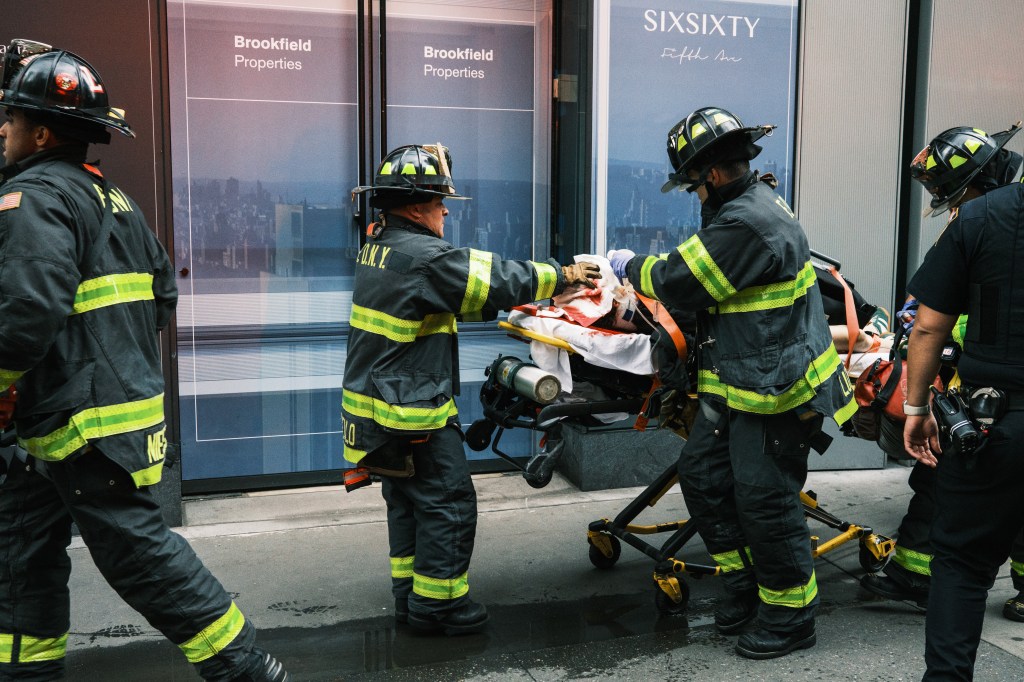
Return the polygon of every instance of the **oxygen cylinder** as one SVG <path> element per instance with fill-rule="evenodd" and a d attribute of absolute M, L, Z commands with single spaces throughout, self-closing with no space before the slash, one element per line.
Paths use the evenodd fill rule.
<path fill-rule="evenodd" d="M 540 404 L 549 404 L 561 393 L 561 385 L 559 379 L 554 375 L 544 371 L 535 365 L 521 361 L 517 358 L 509 356 L 501 358 L 494 370 L 496 379 L 499 384 L 513 390 L 519 395 Z"/>

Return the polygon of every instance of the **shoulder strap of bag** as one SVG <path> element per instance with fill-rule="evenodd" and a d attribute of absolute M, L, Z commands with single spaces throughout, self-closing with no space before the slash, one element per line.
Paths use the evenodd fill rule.
<path fill-rule="evenodd" d="M 98 169 L 87 164 L 83 164 L 86 171 L 101 181 L 102 185 L 102 201 L 104 213 L 100 230 L 93 241 L 88 247 L 80 267 L 80 274 L 84 280 L 91 272 L 110 237 L 116 222 L 114 218 L 111 204 L 109 183 Z"/>
<path fill-rule="evenodd" d="M 894 335 L 892 348 L 890 352 L 890 360 L 892 364 L 892 368 L 888 378 L 877 394 L 871 405 L 880 410 L 885 408 L 895 391 L 900 382 L 903 368 L 903 361 L 900 355 L 899 347 L 904 335 L 904 330 L 902 325 L 898 325 Z"/>

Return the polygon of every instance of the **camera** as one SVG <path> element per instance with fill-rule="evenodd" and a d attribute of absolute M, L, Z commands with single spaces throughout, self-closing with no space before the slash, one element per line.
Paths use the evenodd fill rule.
<path fill-rule="evenodd" d="M 932 410 L 941 431 L 946 434 L 955 452 L 967 457 L 974 455 L 982 443 L 983 435 L 975 426 L 970 416 L 969 409 L 957 390 L 951 390 L 946 393 L 941 392 L 933 386 L 931 390 L 934 395 L 932 403 Z"/>

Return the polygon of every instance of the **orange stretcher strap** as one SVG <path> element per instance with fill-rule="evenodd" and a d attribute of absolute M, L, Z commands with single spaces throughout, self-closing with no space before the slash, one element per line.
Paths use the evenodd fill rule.
<path fill-rule="evenodd" d="M 637 298 L 642 302 L 655 317 L 660 325 L 668 332 L 676 348 L 679 358 L 684 361 L 687 357 L 688 350 L 686 340 L 684 335 L 665 307 L 661 303 L 640 294 L 636 294 Z"/>
<path fill-rule="evenodd" d="M 660 378 L 655 374 L 652 381 L 652 385 L 650 390 L 645 397 L 643 404 L 634 423 L 633 428 L 639 431 L 645 431 L 649 421 L 647 414 L 651 398 L 656 391 L 661 385 Z"/>
<path fill-rule="evenodd" d="M 839 273 L 835 266 L 829 265 L 828 270 L 839 283 L 844 291 L 847 330 L 848 334 L 848 351 L 845 366 L 848 370 L 852 357 L 856 341 L 859 335 L 859 331 L 855 309 L 853 294 L 851 289 L 844 279 Z"/>

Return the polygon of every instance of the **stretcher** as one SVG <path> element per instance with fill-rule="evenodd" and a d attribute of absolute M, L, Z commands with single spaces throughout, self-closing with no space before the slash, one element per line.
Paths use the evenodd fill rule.
<path fill-rule="evenodd" d="M 568 420 L 585 423 L 633 416 L 640 431 L 650 422 L 686 438 L 697 398 L 681 386 L 665 386 L 652 376 L 615 369 L 619 361 L 595 356 L 595 345 L 586 340 L 573 344 L 579 330 L 551 332 L 551 325 L 528 324 L 538 318 L 536 309 L 525 306 L 498 325 L 514 338 L 531 344 L 530 357 L 545 356 L 547 369 L 551 369 L 551 353 L 556 350 L 573 388 L 566 392 L 555 371 L 548 371 L 516 357 L 499 356 L 489 368 L 480 395 L 484 418 L 473 423 L 467 431 L 467 444 L 477 452 L 488 448 L 519 470 L 530 487 L 541 488 L 549 483 L 563 449 L 562 424 Z M 678 471 L 673 463 L 612 518 L 601 518 L 590 523 L 586 534 L 589 561 L 598 569 L 611 569 L 620 558 L 623 542 L 654 560 L 654 602 L 660 613 L 673 614 L 686 611 L 690 590 L 683 576 L 697 578 L 720 575 L 722 566 L 687 562 L 677 559 L 680 549 L 698 533 L 689 519 L 676 519 L 650 525 L 637 523 L 638 516 L 655 505 L 678 483 Z M 865 526 L 838 518 L 823 508 L 812 490 L 799 493 L 806 519 L 822 525 L 830 532 L 810 535 L 815 559 L 850 542 L 858 542 L 858 561 L 865 572 L 881 571 L 895 548 L 895 542 Z M 502 433 L 512 428 L 527 428 L 540 434 L 539 450 L 525 462 L 500 448 Z M 655 329 L 660 325 L 652 314 L 646 325 Z M 643 538 L 667 534 L 661 543 Z"/>

